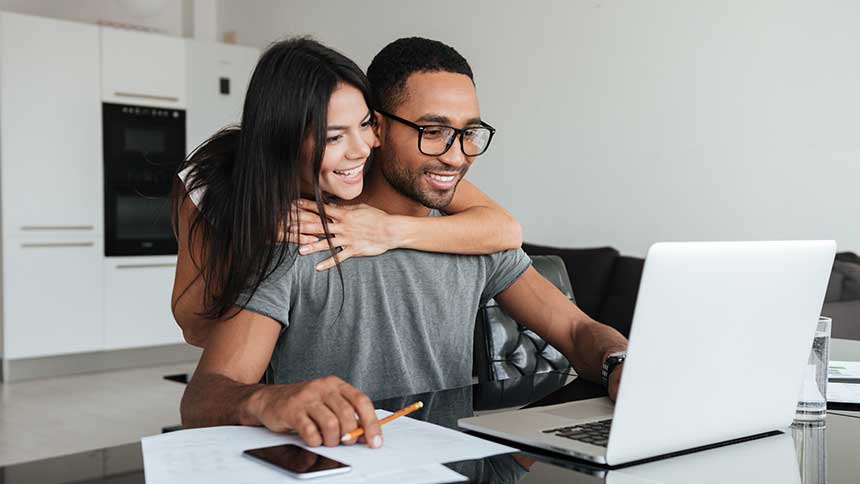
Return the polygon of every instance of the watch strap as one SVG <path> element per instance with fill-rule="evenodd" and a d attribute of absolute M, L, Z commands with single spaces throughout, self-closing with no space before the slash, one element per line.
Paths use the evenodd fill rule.
<path fill-rule="evenodd" d="M 602 367 L 601 382 L 604 388 L 608 388 L 609 378 L 614 369 L 625 361 L 626 357 L 626 352 L 616 352 L 607 356 L 603 363 Z"/>

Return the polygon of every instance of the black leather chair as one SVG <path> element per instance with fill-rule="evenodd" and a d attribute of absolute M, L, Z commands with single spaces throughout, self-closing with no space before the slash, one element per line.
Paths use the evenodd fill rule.
<path fill-rule="evenodd" d="M 516 322 L 500 308 L 492 298 L 488 303 L 479 308 L 476 319 L 474 353 L 474 368 L 480 384 L 476 389 L 473 402 L 476 409 L 483 410 L 523 405 L 532 400 L 531 396 L 540 393 L 545 393 L 559 387 L 570 372 L 570 363 L 559 351 L 544 341 L 540 336 Z M 569 278 L 563 262 L 559 256 L 532 256 L 534 268 L 557 287 L 571 300 L 575 302 Z"/>
<path fill-rule="evenodd" d="M 475 337 L 475 358 L 476 372 L 480 381 L 506 380 L 512 377 L 568 370 L 570 365 L 566 358 L 556 349 L 547 343 L 537 334 L 521 325 L 504 312 L 493 298 L 478 310 Z M 569 278 L 563 262 L 559 256 L 533 256 L 532 260 L 534 268 L 564 293 L 571 301 L 575 302 Z"/>

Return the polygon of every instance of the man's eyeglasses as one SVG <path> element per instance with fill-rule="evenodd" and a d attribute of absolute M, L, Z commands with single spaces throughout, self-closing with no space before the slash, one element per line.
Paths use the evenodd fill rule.
<path fill-rule="evenodd" d="M 459 136 L 462 153 L 471 157 L 482 155 L 488 148 L 496 130 L 488 124 L 482 121 L 480 126 L 467 127 L 460 129 L 444 125 L 420 125 L 386 112 L 377 110 L 382 115 L 419 131 L 418 144 L 419 151 L 426 156 L 440 156 L 447 152 Z"/>

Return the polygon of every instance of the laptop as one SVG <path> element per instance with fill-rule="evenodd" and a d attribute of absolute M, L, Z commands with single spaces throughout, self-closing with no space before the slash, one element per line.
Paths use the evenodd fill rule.
<path fill-rule="evenodd" d="M 648 251 L 638 294 L 622 381 L 615 405 L 607 397 L 460 419 L 461 428 L 611 466 L 615 466 L 782 430 L 791 424 L 836 250 L 835 241 L 778 241 L 774 242 L 702 242 L 654 244 Z"/>

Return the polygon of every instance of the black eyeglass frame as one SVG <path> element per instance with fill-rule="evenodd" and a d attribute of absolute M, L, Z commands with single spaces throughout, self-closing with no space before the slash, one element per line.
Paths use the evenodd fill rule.
<path fill-rule="evenodd" d="M 467 154 L 465 151 L 463 138 L 466 131 L 475 127 L 468 127 L 461 129 L 446 125 L 420 125 L 390 113 L 380 110 L 374 110 L 384 116 L 399 122 L 416 130 L 419 132 L 418 141 L 418 151 L 427 156 L 441 156 L 448 152 L 456 139 L 459 138 L 461 150 L 464 156 L 473 157 L 479 156 L 485 153 L 489 147 L 496 131 L 492 126 L 481 120 L 480 122 L 481 127 L 488 129 L 490 134 L 488 139 L 486 145 L 480 153 L 474 154 Z M 424 134 L 424 130 L 430 128 L 445 128 L 453 130 L 454 134 L 446 143 L 445 150 L 440 153 L 434 154 L 426 153 L 421 147 L 421 142 Z"/>

